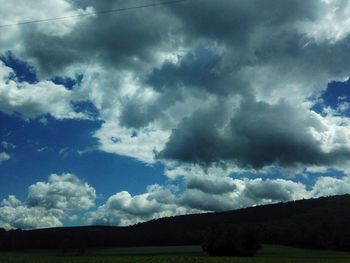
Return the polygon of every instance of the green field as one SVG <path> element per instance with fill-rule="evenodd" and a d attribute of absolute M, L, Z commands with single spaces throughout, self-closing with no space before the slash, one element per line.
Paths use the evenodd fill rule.
<path fill-rule="evenodd" d="M 226 257 L 212 257 L 206 256 L 198 246 L 172 247 L 150 247 L 128 248 L 105 249 L 93 250 L 87 251 L 86 255 L 80 256 L 74 255 L 75 251 L 71 251 L 71 255 L 63 255 L 56 251 L 9 253 L 0 253 L 0 262 L 3 263 L 11 262 L 16 263 L 20 262 L 27 263 L 38 263 L 47 262 L 60 263 L 81 262 L 102 263 L 135 262 L 153 262 L 157 263 L 166 262 L 226 262 L 249 263 L 266 263 L 270 262 L 283 263 L 324 263 L 328 262 L 343 263 L 350 263 L 350 253 L 330 251 L 306 250 L 280 246 L 264 245 L 255 258 Z"/>

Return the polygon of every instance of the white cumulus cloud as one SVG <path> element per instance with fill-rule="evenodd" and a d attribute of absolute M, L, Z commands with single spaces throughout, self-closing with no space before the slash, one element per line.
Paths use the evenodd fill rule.
<path fill-rule="evenodd" d="M 28 196 L 26 201 L 22 202 L 12 195 L 2 201 L 0 207 L 0 226 L 6 229 L 17 228 L 26 229 L 41 228 L 63 226 L 63 219 L 77 218 L 74 213 L 80 210 L 87 210 L 93 206 L 96 198 L 96 190 L 87 183 L 83 181 L 73 174 L 66 173 L 61 175 L 54 174 L 50 175 L 47 182 L 39 182 L 28 187 Z"/>
<path fill-rule="evenodd" d="M 0 165 L 4 162 L 9 160 L 11 157 L 8 153 L 4 152 L 0 152 Z"/>

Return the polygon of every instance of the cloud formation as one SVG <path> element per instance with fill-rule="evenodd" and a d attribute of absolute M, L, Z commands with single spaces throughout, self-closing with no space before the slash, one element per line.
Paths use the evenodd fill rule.
<path fill-rule="evenodd" d="M 4 152 L 0 152 L 0 165 L 4 162 L 9 160 L 11 157 L 8 153 Z"/>
<path fill-rule="evenodd" d="M 73 214 L 80 210 L 87 210 L 93 206 L 96 198 L 96 190 L 88 184 L 72 174 L 67 173 L 60 175 L 54 174 L 50 175 L 47 182 L 39 182 L 28 187 L 28 196 L 26 201 L 22 202 L 12 195 L 2 201 L 0 207 L 0 227 L 7 229 L 16 228 L 27 229 L 53 227 L 63 226 L 62 220 L 67 219 Z"/>
<path fill-rule="evenodd" d="M 50 81 L 41 81 L 34 84 L 30 84 L 26 82 L 21 83 L 16 79 L 16 75 L 12 69 L 8 67 L 0 60 L 0 110 L 5 113 L 9 114 L 18 113 L 22 114 L 26 118 L 34 118 L 48 113 L 57 119 L 71 119 L 76 118 L 83 119 L 88 117 L 83 114 L 75 112 L 72 103 L 74 99 L 71 92 L 61 85 L 57 85 Z"/>
<path fill-rule="evenodd" d="M 319 111 L 314 107 L 321 99 L 330 82 L 347 80 L 350 74 L 350 41 L 349 2 L 340 0 L 230 1 L 190 0 L 177 4 L 131 10 L 122 13 L 105 15 L 99 14 L 79 19 L 69 19 L 55 22 L 9 27 L 0 35 L 0 58 L 10 54 L 29 65 L 38 77 L 32 84 L 22 79 L 10 65 L 0 61 L 0 111 L 9 115 L 19 113 L 25 119 L 38 119 L 48 114 L 57 119 L 87 119 L 100 121 L 100 126 L 92 135 L 101 151 L 130 157 L 147 164 L 159 162 L 165 166 L 166 174 L 169 178 L 181 178 L 183 185 L 150 186 L 144 194 L 133 196 L 127 191 L 116 193 L 90 215 L 89 223 L 126 225 L 162 216 L 205 211 L 221 211 L 254 205 L 349 192 L 348 175 L 341 178 L 319 176 L 314 184 L 307 186 L 293 179 L 264 177 L 273 169 L 313 173 L 335 170 L 349 172 L 350 134 L 349 102 L 343 98 L 336 98 L 337 104 L 332 109 L 321 103 Z M 96 195 L 94 189 L 73 175 L 65 174 L 60 176 L 52 175 L 47 182 L 39 182 L 29 187 L 28 199 L 20 204 L 14 196 L 4 200 L 0 210 L 0 222 L 8 228 L 13 225 L 11 220 L 18 219 L 13 226 L 29 228 L 37 226 L 60 225 L 63 217 L 62 212 L 92 208 Z M 131 6 L 130 2 L 121 0 L 107 1 L 96 0 L 78 1 L 59 0 L 37 1 L 29 8 L 25 0 L 16 0 L 16 5 L 0 0 L 0 24 L 19 23 L 24 17 L 39 19 L 75 15 Z M 93 117 L 83 111 L 77 111 L 74 104 L 88 102 L 98 113 Z M 56 77 L 76 80 L 71 88 L 54 82 Z M 253 172 L 258 179 L 237 178 L 242 172 Z M 9 159 L 8 148 L 0 153 L 0 163 Z M 186 166 L 206 168 L 207 173 L 182 168 Z M 227 169 L 223 177 L 216 169 Z M 40 215 L 43 221 L 33 220 Z"/>
<path fill-rule="evenodd" d="M 180 191 L 179 187 L 175 185 L 168 185 L 164 186 L 156 185 L 149 186 L 146 193 L 133 196 L 125 190 L 110 197 L 105 204 L 99 207 L 96 211 L 89 213 L 87 223 L 89 224 L 118 225 L 128 225 L 137 223 L 160 217 L 216 211 L 217 212 L 243 208 L 245 207 L 297 200 L 305 198 L 314 198 L 322 196 L 329 196 L 341 194 L 349 194 L 350 192 L 348 175 L 338 178 L 327 176 L 320 176 L 309 190 L 305 185 L 297 181 L 282 179 L 265 179 L 261 178 L 251 179 L 235 179 L 229 176 L 223 174 L 219 175 L 192 175 L 189 173 L 185 179 L 185 185 L 184 189 Z"/>
<path fill-rule="evenodd" d="M 200 212 L 196 209 L 191 209 L 178 205 L 174 193 L 177 187 L 168 187 L 157 185 L 148 186 L 147 192 L 140 195 L 132 196 L 126 191 L 119 192 L 108 198 L 107 202 L 101 206 L 95 211 L 90 213 L 88 217 L 87 224 L 112 225 L 118 225 L 122 226 L 134 224 L 152 219 L 157 218 L 189 213 Z"/>
<path fill-rule="evenodd" d="M 179 181 L 182 185 L 171 182 L 166 185 L 149 185 L 145 193 L 132 196 L 128 191 L 122 191 L 110 196 L 106 202 L 93 210 L 97 193 L 94 188 L 74 175 L 68 173 L 60 175 L 54 174 L 50 175 L 47 182 L 39 182 L 28 187 L 28 198 L 24 203 L 11 194 L 0 203 L 0 227 L 7 229 L 15 228 L 28 229 L 64 226 L 64 222 L 72 219 L 76 220 L 78 211 L 87 211 L 85 215 L 86 224 L 113 225 L 125 226 L 157 218 L 196 213 L 225 211 L 247 207 L 301 199 L 350 193 L 350 175 L 345 175 L 341 177 L 322 176 L 318 177 L 315 183 L 308 189 L 305 184 L 289 179 L 270 179 L 262 178 L 250 179 L 246 178 L 236 179 L 228 175 L 226 171 L 221 169 L 212 170 L 213 173 L 209 174 L 194 167 L 193 171 L 187 169 L 187 174 Z"/>
<path fill-rule="evenodd" d="M 47 183 L 41 182 L 31 185 L 28 189 L 27 205 L 35 207 L 40 206 L 49 209 L 53 208 L 62 210 L 87 209 L 91 208 L 94 204 L 96 196 L 96 192 L 94 188 L 74 175 L 69 173 L 59 175 L 53 174 L 49 176 Z"/>
<path fill-rule="evenodd" d="M 95 15 L 91 17 L 63 23 L 44 23 L 27 27 L 16 27 L 9 29 L 19 46 L 10 48 L 5 45 L 0 51 L 10 49 L 16 56 L 31 62 L 38 74 L 40 81 L 34 85 L 20 84 L 8 77 L 12 70 L 2 65 L 3 90 L 0 94 L 1 110 L 7 113 L 19 112 L 31 119 L 47 112 L 56 118 L 87 118 L 84 114 L 75 112 L 71 103 L 78 100 L 89 101 L 96 107 L 104 124 L 94 135 L 99 141 L 101 150 L 135 158 L 147 163 L 173 161 L 195 163 L 207 166 L 220 163 L 233 164 L 245 169 L 261 169 L 271 165 L 283 167 L 302 166 L 336 166 L 346 160 L 350 150 L 348 138 L 341 147 L 323 139 L 334 133 L 333 142 L 342 139 L 337 131 L 343 128 L 328 115 L 324 116 L 311 110 L 313 102 L 311 98 L 317 96 L 325 89 L 330 80 L 342 80 L 349 76 L 349 31 L 343 28 L 347 24 L 346 11 L 350 8 L 348 3 L 337 1 L 286 1 L 282 3 L 253 1 L 204 1 L 199 5 L 194 1 L 149 9 L 145 8 L 116 15 Z M 87 1 L 83 3 L 58 0 L 51 4 L 56 6 L 57 14 L 76 14 L 125 7 L 126 3 L 122 1 Z M 73 91 L 46 80 L 51 77 L 60 76 L 74 77 L 77 73 L 82 75 L 82 81 Z M 49 4 L 42 3 L 41 9 L 50 9 Z M 348 118 L 344 115 L 342 123 L 348 125 Z"/>
<path fill-rule="evenodd" d="M 330 165 L 347 160 L 349 152 L 348 143 L 334 147 L 326 152 L 323 148 L 324 142 L 316 137 L 315 133 L 321 134 L 330 132 L 315 113 L 306 111 L 301 107 L 294 106 L 282 100 L 275 104 L 271 105 L 265 102 L 249 101 L 241 102 L 240 109 L 235 112 L 233 117 L 224 123 L 218 113 L 222 109 L 215 109 L 211 112 L 198 112 L 183 121 L 173 132 L 165 148 L 160 154 L 160 158 L 168 158 L 192 163 L 209 164 L 214 162 L 233 161 L 244 167 L 260 168 L 273 164 L 284 167 L 300 164 L 311 165 Z"/>

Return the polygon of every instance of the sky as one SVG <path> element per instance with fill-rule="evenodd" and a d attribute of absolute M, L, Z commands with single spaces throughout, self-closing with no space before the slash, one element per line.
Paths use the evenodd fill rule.
<path fill-rule="evenodd" d="M 280 202 L 350 193 L 350 0 L 287 0 L 283 1 L 237 0 L 188 0 L 170 3 L 165 0 L 88 0 L 84 1 L 58 0 L 0 1 L 0 228 L 23 229 L 84 225 L 102 225 L 125 226 L 157 218 L 195 213 L 229 210 Z M 28 21 L 47 20 L 67 17 L 53 21 L 19 24 Z M 120 9 L 125 11 L 104 12 Z"/>

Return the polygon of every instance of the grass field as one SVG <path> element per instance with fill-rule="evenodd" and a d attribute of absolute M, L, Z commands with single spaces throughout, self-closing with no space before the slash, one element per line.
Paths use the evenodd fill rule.
<path fill-rule="evenodd" d="M 256 257 L 252 258 L 228 257 L 212 257 L 206 256 L 198 246 L 172 247 L 151 247 L 129 248 L 103 249 L 87 251 L 87 254 L 83 256 L 69 255 L 62 255 L 58 252 L 53 251 L 10 253 L 0 253 L 0 263 L 41 263 L 45 262 L 62 263 L 81 263 L 85 262 L 90 263 L 100 263 L 153 262 L 157 263 L 176 262 L 226 262 L 249 263 L 325 263 L 329 262 L 340 263 L 350 263 L 350 253 L 330 251 L 307 250 L 280 246 L 268 245 L 264 245 Z"/>

